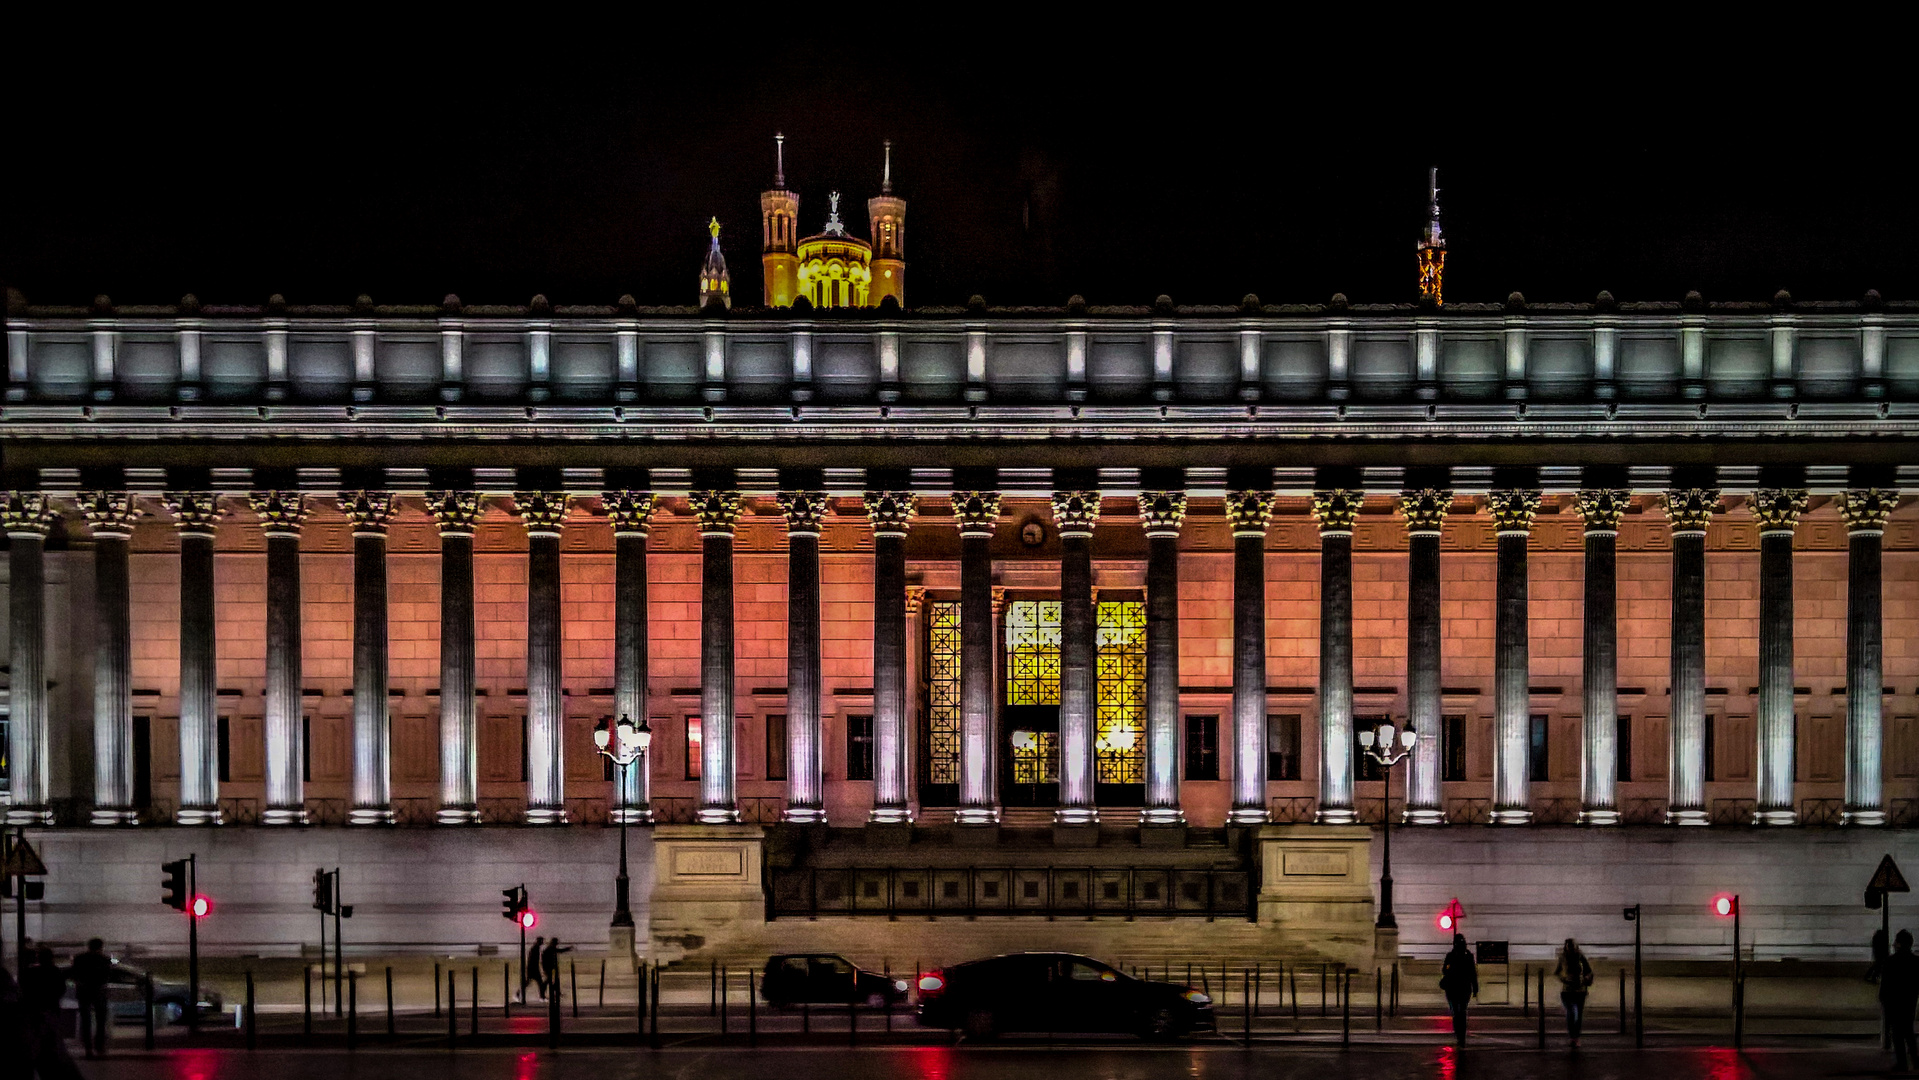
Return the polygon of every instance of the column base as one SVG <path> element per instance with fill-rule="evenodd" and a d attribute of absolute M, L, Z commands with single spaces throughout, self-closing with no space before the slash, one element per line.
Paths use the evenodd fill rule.
<path fill-rule="evenodd" d="M 782 820 L 787 823 L 801 825 L 827 825 L 827 815 L 822 807 L 801 807 L 789 806 L 783 811 Z"/>
<path fill-rule="evenodd" d="M 90 813 L 89 821 L 90 825 L 107 827 L 116 826 L 131 826 L 139 824 L 139 813 L 131 809 L 96 807 Z"/>
<path fill-rule="evenodd" d="M 1703 827 L 1711 824 L 1707 812 L 1701 809 L 1682 809 L 1680 810 L 1669 810 L 1666 815 L 1666 824 L 1673 826 Z"/>
<path fill-rule="evenodd" d="M 347 824 L 357 826 L 382 825 L 393 825 L 396 821 L 394 813 L 390 808 L 368 807 L 350 809 L 347 819 Z M 562 822 L 564 816 L 562 811 Z"/>
<path fill-rule="evenodd" d="M 1000 811 L 998 807 L 962 807 L 956 811 L 954 821 L 959 826 L 982 826 L 997 825 L 1000 821 Z"/>
<path fill-rule="evenodd" d="M 4 824 L 10 826 L 51 826 L 54 822 L 54 816 L 50 808 L 30 806 L 9 807 L 4 818 Z"/>
<path fill-rule="evenodd" d="M 1620 824 L 1620 815 L 1616 809 L 1593 809 L 1591 810 L 1582 810 L 1577 820 L 1578 824 L 1590 826 L 1616 826 Z"/>
<path fill-rule="evenodd" d="M 219 807 L 182 807 L 177 810 L 175 816 L 176 824 L 187 826 L 219 825 L 223 823 L 223 816 Z"/>
<path fill-rule="evenodd" d="M 741 820 L 739 809 L 730 807 L 701 807 L 696 814 L 696 823 L 706 825 L 726 825 L 739 824 Z"/>
<path fill-rule="evenodd" d="M 1523 826 L 1532 824 L 1532 813 L 1529 808 L 1506 808 L 1493 810 L 1489 817 L 1489 824 L 1497 826 Z"/>
<path fill-rule="evenodd" d="M 1341 826 L 1357 824 L 1358 819 L 1354 809 L 1347 807 L 1318 808 L 1313 822 L 1318 825 Z M 1229 823 L 1235 823 L 1232 819 L 1229 815 Z"/>
<path fill-rule="evenodd" d="M 1096 808 L 1086 807 L 1061 807 L 1055 810 L 1054 826 L 1096 826 L 1098 822 L 1098 812 Z"/>
<path fill-rule="evenodd" d="M 539 807 L 528 809 L 525 813 L 524 824 L 537 826 L 554 825 L 565 825 L 568 821 L 566 811 L 559 807 Z"/>
<path fill-rule="evenodd" d="M 1879 809 L 1861 810 L 1854 810 L 1848 809 L 1842 813 L 1841 823 L 1845 826 L 1872 827 L 1884 827 L 1889 823 L 1885 812 Z"/>
<path fill-rule="evenodd" d="M 1241 826 L 1254 827 L 1270 823 L 1270 813 L 1264 807 L 1236 807 L 1229 811 L 1226 820 L 1227 826 Z"/>
<path fill-rule="evenodd" d="M 911 823 L 912 817 L 910 810 L 904 807 L 876 807 L 869 814 L 869 823 L 879 825 L 902 825 Z M 822 811 L 819 818 L 823 824 L 825 815 Z"/>
<path fill-rule="evenodd" d="M 630 922 L 626 924 L 615 924 L 610 927 L 608 941 L 608 951 L 610 956 L 617 957 L 630 964 L 637 953 L 637 928 Z"/>
<path fill-rule="evenodd" d="M 1142 826 L 1178 826 L 1186 823 L 1183 811 L 1177 807 L 1149 807 L 1142 810 L 1139 821 Z"/>
<path fill-rule="evenodd" d="M 260 823 L 264 826 L 304 826 L 309 824 L 308 812 L 303 807 L 278 807 L 265 809 L 261 814 Z"/>
<path fill-rule="evenodd" d="M 445 826 L 461 826 L 478 825 L 481 819 L 476 807 L 443 806 L 436 813 L 435 820 L 437 824 Z"/>
<path fill-rule="evenodd" d="M 1795 811 L 1788 809 L 1772 809 L 1755 811 L 1751 824 L 1757 826 L 1791 826 L 1797 824 L 1797 815 Z"/>
<path fill-rule="evenodd" d="M 650 807 L 625 807 L 613 810 L 609 816 L 609 824 L 645 825 L 654 823 L 654 816 Z"/>
<path fill-rule="evenodd" d="M 1447 819 L 1443 810 L 1428 808 L 1409 808 L 1404 811 L 1402 817 L 1402 823 L 1410 825 L 1429 826 L 1439 826 L 1447 824 Z"/>

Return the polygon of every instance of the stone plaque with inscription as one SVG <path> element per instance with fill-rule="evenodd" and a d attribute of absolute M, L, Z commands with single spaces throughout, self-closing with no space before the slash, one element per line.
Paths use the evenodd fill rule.
<path fill-rule="evenodd" d="M 1343 851 L 1287 850 L 1283 852 L 1283 873 L 1288 876 L 1309 876 L 1342 877 L 1348 873 L 1350 865 L 1348 853 Z"/>

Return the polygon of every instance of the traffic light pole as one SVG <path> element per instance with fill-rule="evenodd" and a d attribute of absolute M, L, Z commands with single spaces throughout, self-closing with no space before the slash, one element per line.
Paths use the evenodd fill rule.
<path fill-rule="evenodd" d="M 1639 905 L 1635 905 L 1634 929 L 1635 933 L 1634 948 L 1634 1014 L 1635 1048 L 1643 1048 L 1644 1043 L 1642 963 L 1642 933 L 1643 911 Z"/>
<path fill-rule="evenodd" d="M 342 907 L 342 893 L 340 875 L 340 869 L 336 868 L 332 873 L 335 965 L 334 991 L 336 1016 L 344 1015 L 344 1010 L 342 989 L 343 984 Z"/>
<path fill-rule="evenodd" d="M 197 934 L 198 914 L 195 910 L 198 896 L 197 887 L 197 854 L 190 854 L 187 859 L 188 879 L 187 913 L 189 920 L 189 996 L 186 1008 L 190 1034 L 197 1035 L 199 1026 L 200 985 Z"/>
<path fill-rule="evenodd" d="M 516 915 L 515 922 L 519 930 L 519 984 L 518 999 L 524 1005 L 527 976 L 525 971 L 527 946 L 525 919 L 520 915 Z M 527 904 L 524 883 L 519 888 L 519 911 L 523 913 Z"/>

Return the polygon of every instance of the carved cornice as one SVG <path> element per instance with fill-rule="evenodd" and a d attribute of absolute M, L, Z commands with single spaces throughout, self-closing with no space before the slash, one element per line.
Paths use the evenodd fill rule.
<path fill-rule="evenodd" d="M 612 523 L 615 537 L 632 536 L 645 537 L 649 535 L 651 516 L 656 507 L 656 496 L 650 492 L 627 490 L 606 491 L 602 495 L 602 505 Z"/>
<path fill-rule="evenodd" d="M 1804 489 L 1774 488 L 1758 488 L 1747 497 L 1747 506 L 1758 523 L 1761 536 L 1782 534 L 1790 536 L 1796 527 L 1799 518 L 1807 509 L 1809 502 L 1809 492 Z"/>
<path fill-rule="evenodd" d="M 1363 504 L 1365 495 L 1362 489 L 1321 489 L 1313 492 L 1312 511 L 1322 537 L 1350 537 L 1353 532 L 1357 516 Z"/>
<path fill-rule="evenodd" d="M 539 491 L 518 491 L 513 494 L 516 512 L 521 519 L 529 537 L 557 537 L 561 535 L 570 506 L 570 496 L 565 492 Z"/>
<path fill-rule="evenodd" d="M 249 505 L 259 519 L 264 536 L 298 538 L 309 510 L 305 496 L 297 491 L 253 491 L 248 496 Z"/>
<path fill-rule="evenodd" d="M 907 534 L 910 523 L 917 513 L 918 496 L 910 491 L 876 491 L 864 492 L 864 506 L 875 536 L 890 536 L 903 537 Z"/>
<path fill-rule="evenodd" d="M 1097 491 L 1055 491 L 1052 495 L 1052 512 L 1061 538 L 1086 538 L 1092 535 L 1101 511 L 1101 494 Z"/>
<path fill-rule="evenodd" d="M 473 491 L 428 491 L 426 495 L 427 508 L 435 519 L 441 536 L 472 536 L 483 511 L 479 492 Z"/>
<path fill-rule="evenodd" d="M 735 533 L 743 507 L 743 499 L 740 492 L 733 490 L 707 490 L 689 492 L 689 502 L 699 521 L 700 536 L 731 536 Z"/>
<path fill-rule="evenodd" d="M 778 504 L 786 519 L 788 536 L 819 536 L 828 508 L 827 494 L 823 491 L 780 491 L 777 496 Z"/>
<path fill-rule="evenodd" d="M 1271 491 L 1255 490 L 1227 491 L 1225 498 L 1225 510 L 1230 521 L 1233 536 L 1264 536 L 1271 519 L 1276 496 Z"/>
<path fill-rule="evenodd" d="M 391 492 L 357 490 L 339 492 L 339 509 L 349 517 L 352 535 L 356 537 L 382 537 L 386 535 L 393 511 L 393 496 Z"/>
<path fill-rule="evenodd" d="M 1843 491 L 1839 499 L 1839 509 L 1851 536 L 1875 536 L 1883 534 L 1889 516 L 1896 506 L 1899 494 L 1896 489 L 1880 488 L 1862 488 Z"/>
<path fill-rule="evenodd" d="M 127 539 L 131 537 L 138 519 L 143 513 L 133 493 L 126 491 L 86 491 L 78 494 L 78 506 L 88 522 L 94 537 L 102 539 Z"/>
<path fill-rule="evenodd" d="M 1450 509 L 1454 493 L 1448 488 L 1422 488 L 1403 491 L 1399 497 L 1399 508 L 1409 537 L 1421 536 L 1436 537 L 1441 535 L 1444 521 Z"/>
<path fill-rule="evenodd" d="M 1182 528 L 1187 509 L 1187 494 L 1182 491 L 1143 491 L 1138 496 L 1139 517 L 1146 537 L 1176 537 Z"/>
<path fill-rule="evenodd" d="M 1630 505 L 1630 491 L 1626 489 L 1605 488 L 1601 489 L 1583 489 L 1578 492 L 1576 506 L 1585 523 L 1585 534 L 1589 536 L 1612 536 L 1617 534 L 1622 516 Z"/>
<path fill-rule="evenodd" d="M 1008 589 L 1003 586 L 992 586 L 992 612 L 995 619 L 1000 616 L 1005 605 Z"/>
<path fill-rule="evenodd" d="M 1668 490 L 1662 497 L 1672 536 L 1705 535 L 1713 514 L 1717 511 L 1721 492 L 1715 488 L 1684 488 Z"/>
<path fill-rule="evenodd" d="M 909 617 L 917 614 L 921 611 L 927 592 L 926 587 L 909 585 L 906 589 L 905 606 L 905 612 Z"/>
<path fill-rule="evenodd" d="M 958 519 L 960 536 L 990 537 L 994 533 L 1001 510 L 1001 493 L 994 491 L 954 491 L 951 496 L 954 513 Z"/>
<path fill-rule="evenodd" d="M 29 491 L 13 491 L 6 494 L 4 507 L 0 509 L 0 521 L 8 536 L 35 539 L 44 538 L 50 530 L 53 519 L 57 516 L 51 502 L 44 493 Z"/>
<path fill-rule="evenodd" d="M 1488 492 L 1488 509 L 1494 519 L 1496 534 L 1501 536 L 1512 535 L 1528 536 L 1541 503 L 1542 493 L 1537 489 L 1499 489 Z"/>
<path fill-rule="evenodd" d="M 219 520 L 225 513 L 220 496 L 213 492 L 195 491 L 165 492 L 161 500 L 173 517 L 179 535 L 211 538 L 215 535 Z"/>

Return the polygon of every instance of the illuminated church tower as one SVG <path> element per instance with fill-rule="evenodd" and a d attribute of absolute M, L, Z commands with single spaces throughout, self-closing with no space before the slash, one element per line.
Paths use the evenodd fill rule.
<path fill-rule="evenodd" d="M 731 308 L 730 282 L 719 240 L 721 225 L 715 217 L 710 223 L 711 245 L 703 263 L 700 276 L 699 305 L 702 309 L 717 299 L 726 308 Z"/>
<path fill-rule="evenodd" d="M 761 192 L 764 305 L 768 307 L 790 307 L 798 295 L 797 223 L 800 199 L 797 193 L 786 190 L 783 163 L 783 135 L 776 134 L 776 173 L 774 189 Z"/>
<path fill-rule="evenodd" d="M 871 283 L 868 294 L 871 306 L 879 306 L 885 297 L 891 296 L 899 306 L 904 306 L 904 274 L 905 264 L 903 254 L 905 201 L 893 196 L 890 175 L 890 139 L 884 142 L 884 164 L 881 196 L 867 201 L 872 242 Z"/>
<path fill-rule="evenodd" d="M 1429 171 L 1429 219 L 1418 246 L 1419 284 L 1421 302 L 1430 302 L 1435 307 L 1443 305 L 1443 275 L 1446 247 L 1440 224 L 1437 179 L 1437 168 Z"/>

